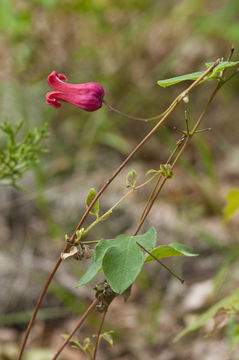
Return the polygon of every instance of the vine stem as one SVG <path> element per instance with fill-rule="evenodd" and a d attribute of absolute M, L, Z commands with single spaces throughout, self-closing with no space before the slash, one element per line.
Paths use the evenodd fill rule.
<path fill-rule="evenodd" d="M 128 156 L 115 171 L 109 179 L 105 183 L 101 188 L 83 215 L 81 219 L 71 237 L 70 243 L 73 243 L 76 237 L 76 233 L 80 228 L 91 210 L 95 203 L 110 184 L 126 165 L 135 154 L 147 141 L 157 130 L 166 120 L 184 98 L 184 97 L 188 95 L 193 88 L 199 84 L 201 80 L 215 68 L 219 63 L 221 59 L 218 59 L 196 80 L 184 91 L 176 98 L 166 111 L 163 117 L 132 151 Z M 59 256 L 57 261 L 39 297 L 36 305 L 34 309 L 33 314 L 30 320 L 25 334 L 21 345 L 19 354 L 17 360 L 21 360 L 24 349 L 32 327 L 40 306 L 42 301 L 49 286 L 58 268 L 62 261 L 61 255 Z M 63 249 L 62 253 L 66 252 L 71 246 L 68 242 Z"/>
<path fill-rule="evenodd" d="M 71 338 L 83 323 L 86 318 L 87 318 L 91 311 L 93 311 L 93 310 L 99 301 L 97 300 L 99 299 L 94 299 L 94 300 L 81 317 L 78 322 L 74 328 L 62 344 L 61 346 L 55 354 L 51 360 L 56 360 L 57 358 L 68 343 L 69 342 Z"/>
<path fill-rule="evenodd" d="M 101 216 L 99 217 L 89 225 L 87 229 L 84 230 L 84 236 L 96 225 L 101 221 L 105 219 L 106 219 L 106 217 L 110 215 L 113 210 L 122 202 L 134 191 L 134 188 L 133 188 L 130 190 L 123 196 L 106 212 Z"/>
<path fill-rule="evenodd" d="M 103 221 L 107 218 L 106 217 L 110 215 L 114 209 L 120 205 L 131 193 L 140 189 L 146 185 L 150 182 L 157 176 L 158 176 L 158 173 L 156 173 L 149 179 L 143 183 L 139 185 L 132 188 L 124 195 L 108 210 L 101 216 L 99 217 L 88 226 L 89 227 L 84 230 L 84 236 L 96 225 L 101 221 Z M 81 244 L 84 244 L 82 243 L 84 242 L 80 241 Z M 84 243 L 88 243 L 90 242 L 86 242 Z"/>
<path fill-rule="evenodd" d="M 94 352 L 92 360 L 96 360 L 96 357 L 99 344 L 100 338 L 100 336 L 102 329 L 105 319 L 107 311 L 107 309 L 106 309 L 103 314 L 99 328 L 96 341 Z"/>
<path fill-rule="evenodd" d="M 235 49 L 233 44 L 231 47 L 231 49 L 227 59 L 228 62 L 231 61 L 232 56 L 233 56 L 234 51 Z M 227 68 L 225 68 L 222 73 L 222 77 L 223 79 L 227 70 Z"/>
<path fill-rule="evenodd" d="M 104 99 L 102 99 L 102 102 L 112 111 L 119 114 L 120 115 L 126 117 L 130 119 L 147 122 L 155 120 L 158 120 L 162 118 L 170 109 L 174 104 L 174 102 L 172 103 L 168 109 L 164 112 L 160 114 L 155 116 L 156 117 L 144 118 L 135 116 L 127 114 L 115 108 Z M 177 100 L 176 98 L 175 101 Z"/>
<path fill-rule="evenodd" d="M 151 200 L 157 188 L 159 183 L 162 178 L 162 173 L 159 173 L 158 176 L 158 178 L 152 191 L 145 205 L 144 210 L 143 210 L 141 215 L 140 220 L 142 219 L 147 208 L 150 203 Z M 181 141 L 180 143 L 178 143 L 170 155 L 166 163 L 167 164 L 169 164 L 173 157 L 174 157 L 178 150 L 181 145 Z M 137 235 L 138 231 L 136 230 L 137 232 L 132 236 Z"/>
<path fill-rule="evenodd" d="M 186 138 L 186 139 L 178 153 L 175 158 L 171 166 L 172 170 L 173 169 L 181 157 L 191 139 L 196 132 L 207 112 L 209 107 L 211 104 L 215 96 L 219 89 L 220 89 L 221 85 L 222 84 L 218 83 L 210 97 L 203 111 L 197 121 L 192 130 Z M 143 211 L 143 214 L 140 219 L 135 232 L 134 235 L 137 235 L 144 222 L 150 211 L 162 188 L 166 182 L 168 178 L 164 178 L 157 189 L 155 187 L 150 197 L 151 199 L 150 203 L 147 203 L 146 206 Z"/>
<path fill-rule="evenodd" d="M 31 318 L 28 324 L 28 326 L 23 339 L 18 357 L 17 359 L 20 360 L 24 351 L 25 346 L 28 338 L 35 319 L 42 301 L 47 290 L 59 266 L 62 260 L 61 257 L 59 257 L 48 279 L 47 280 L 39 297 L 37 303 L 35 307 Z"/>
<path fill-rule="evenodd" d="M 212 93 L 204 109 L 193 128 L 191 132 L 188 132 L 187 136 L 182 138 L 178 143 L 176 147 L 168 159 L 167 163 L 169 163 L 173 156 L 177 153 L 177 154 L 172 164 L 171 167 L 173 169 L 181 157 L 193 136 L 197 131 L 197 130 L 205 116 L 216 94 L 220 88 L 224 84 L 219 82 Z M 160 175 L 156 183 L 144 208 L 137 226 L 133 236 L 137 235 L 143 224 L 159 194 L 164 185 L 168 179 L 167 177 L 163 178 L 162 182 L 160 184 L 161 177 Z M 139 243 L 137 242 L 138 246 L 139 246 L 146 252 L 150 255 L 168 271 L 172 275 L 178 279 L 182 284 L 185 281 L 182 279 L 169 268 L 162 262 L 146 249 Z M 176 152 L 182 144 L 182 146 L 178 153 Z"/>

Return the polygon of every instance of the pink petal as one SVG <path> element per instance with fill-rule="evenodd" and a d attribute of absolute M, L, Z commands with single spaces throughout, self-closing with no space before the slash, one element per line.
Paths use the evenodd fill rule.
<path fill-rule="evenodd" d="M 95 96 L 90 93 L 82 95 L 77 94 L 68 92 L 68 93 L 59 92 L 55 91 L 57 92 L 51 91 L 53 92 L 48 92 L 46 96 L 46 103 L 55 107 L 60 107 L 61 105 L 58 101 L 63 101 L 68 102 L 77 107 L 84 110 L 89 112 L 94 111 L 102 107 L 102 100 Z"/>

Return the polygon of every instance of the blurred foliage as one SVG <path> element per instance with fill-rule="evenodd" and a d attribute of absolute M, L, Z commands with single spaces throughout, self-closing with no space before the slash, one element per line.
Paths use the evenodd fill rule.
<path fill-rule="evenodd" d="M 0 123 L 0 130 L 6 135 L 7 139 L 2 149 L 0 149 L 0 186 L 5 185 L 10 185 L 17 186 L 17 183 L 28 170 L 32 167 L 40 162 L 40 155 L 48 152 L 48 150 L 42 146 L 41 141 L 49 136 L 47 129 L 48 124 L 46 122 L 43 127 L 39 129 L 29 130 L 25 133 L 24 137 L 21 142 L 17 142 L 17 136 L 24 122 L 21 121 L 13 126 L 6 121 L 1 125 Z"/>
<path fill-rule="evenodd" d="M 95 343 L 94 345 L 95 340 L 92 341 L 92 338 L 94 338 L 98 336 L 94 334 L 91 339 L 88 337 L 84 339 L 83 343 L 81 344 L 78 340 L 72 339 L 69 342 L 72 348 L 76 349 L 85 354 L 88 359 L 93 360 L 93 354 L 95 347 Z M 112 330 L 110 330 L 106 332 L 100 334 L 99 339 L 99 345 L 103 339 L 104 340 L 105 340 L 108 344 L 112 346 L 114 345 L 112 335 L 115 332 Z M 65 340 L 68 336 L 67 334 L 63 334 L 65 335 L 62 335 Z"/>
<path fill-rule="evenodd" d="M 238 288 L 226 297 L 222 299 L 211 307 L 204 313 L 201 315 L 176 336 L 175 341 L 177 341 L 182 337 L 189 333 L 199 329 L 200 328 L 205 325 L 207 321 L 213 319 L 213 326 L 211 331 L 206 335 L 210 336 L 214 334 L 215 332 L 229 324 L 231 329 L 228 333 L 232 346 L 232 350 L 239 344 L 238 330 L 239 322 L 238 324 L 239 306 L 238 298 L 239 292 Z M 231 325 L 233 320 L 233 326 Z"/>
<path fill-rule="evenodd" d="M 236 189 L 231 189 L 228 193 L 226 197 L 227 203 L 224 209 L 224 217 L 227 222 L 234 214 L 239 208 L 239 190 L 238 188 Z"/>
<path fill-rule="evenodd" d="M 0 323 L 1 327 L 7 327 L 16 325 L 26 323 L 31 319 L 32 312 L 30 309 L 29 311 L 17 312 L 16 312 L 9 314 L 4 314 L 0 316 Z M 45 320 L 53 319 L 62 318 L 66 316 L 69 316 L 69 313 L 65 308 L 61 307 L 56 307 L 46 308 L 46 307 L 40 309 L 38 315 L 38 319 Z"/>

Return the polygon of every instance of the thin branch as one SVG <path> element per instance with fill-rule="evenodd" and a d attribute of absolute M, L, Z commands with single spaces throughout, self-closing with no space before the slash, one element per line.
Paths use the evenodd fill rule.
<path fill-rule="evenodd" d="M 234 51 L 235 50 L 234 45 L 232 45 L 230 51 L 229 55 L 228 56 L 227 61 L 230 62 L 233 55 Z M 227 68 L 225 68 L 222 73 L 222 79 L 224 77 L 226 72 Z"/>
<path fill-rule="evenodd" d="M 160 182 L 162 178 L 162 174 L 160 173 L 153 189 L 149 197 L 143 210 L 139 221 L 141 221 L 151 201 L 151 200 L 155 193 Z M 173 158 L 182 144 L 182 142 L 178 142 L 176 146 L 170 155 L 166 163 L 167 164 L 171 163 L 170 162 Z M 135 231 L 134 235 L 137 235 L 137 231 L 138 233 L 137 229 L 136 232 Z"/>
<path fill-rule="evenodd" d="M 94 352 L 92 360 L 96 360 L 96 357 L 99 344 L 100 338 L 100 336 L 102 329 L 105 319 L 107 311 L 107 307 L 103 314 L 99 328 L 97 335 L 97 336 Z"/>
<path fill-rule="evenodd" d="M 30 320 L 22 342 L 19 354 L 17 360 L 20 360 L 22 356 L 27 340 L 37 314 L 42 301 L 47 290 L 62 260 L 61 257 L 59 257 L 48 279 L 39 297 L 36 305 L 34 309 L 34 311 Z"/>
<path fill-rule="evenodd" d="M 166 114 L 169 109 L 168 109 L 164 112 L 163 113 L 158 115 L 154 117 L 146 118 L 139 117 L 128 114 L 125 113 L 115 108 L 104 99 L 102 101 L 111 111 L 116 113 L 127 118 L 140 121 L 147 122 L 155 120 L 159 120 L 161 118 Z"/>
<path fill-rule="evenodd" d="M 133 236 L 137 235 L 144 222 L 154 203 L 157 198 L 158 195 L 165 183 L 166 183 L 167 179 L 168 178 L 163 178 L 162 182 L 160 183 L 158 188 L 156 190 L 155 188 L 154 194 L 151 199 L 151 201 L 148 205 L 147 209 L 145 210 L 143 215 L 141 219 L 140 217 L 140 220 L 134 233 Z"/>
<path fill-rule="evenodd" d="M 100 222 L 105 220 L 113 211 L 114 210 L 132 193 L 135 191 L 139 190 L 145 186 L 153 180 L 159 174 L 159 170 L 158 172 L 153 175 L 153 176 L 143 183 L 137 186 L 133 187 L 124 195 L 108 210 L 89 225 L 84 231 L 84 236 L 94 227 Z M 83 244 L 82 240 L 81 243 L 82 244 Z"/>
<path fill-rule="evenodd" d="M 51 360 L 56 360 L 62 351 L 68 343 L 69 342 L 71 338 L 79 328 L 87 317 L 88 317 L 89 313 L 93 310 L 99 301 L 97 300 L 99 299 L 95 299 L 88 308 L 85 312 L 81 317 L 78 322 L 74 328 L 68 336 L 64 341 L 61 346 Z"/>
<path fill-rule="evenodd" d="M 184 282 L 185 281 L 176 274 L 168 267 L 163 263 L 155 256 L 142 245 L 138 242 L 136 242 L 138 246 L 139 246 L 147 253 L 153 258 L 161 265 L 173 276 L 179 280 L 183 285 Z"/>
<path fill-rule="evenodd" d="M 187 137 L 184 138 L 186 139 L 178 153 L 171 166 L 172 170 L 178 161 L 181 157 L 193 136 L 197 131 L 197 130 L 205 116 L 216 94 L 220 88 L 220 84 L 218 83 L 210 97 L 204 109 L 196 123 L 193 128 L 191 132 L 189 132 Z M 149 200 L 146 205 L 140 218 L 139 222 L 135 231 L 133 235 L 137 235 L 144 222 L 150 211 L 160 192 L 162 188 L 168 179 L 166 176 L 159 185 L 159 179 L 150 196 Z M 183 283 L 184 281 L 179 276 L 174 273 L 164 264 L 146 249 L 139 243 L 137 242 L 140 247 L 150 255 L 175 277 Z M 175 148 L 172 154 L 175 154 L 177 147 Z M 169 159 L 173 158 L 171 155 Z M 181 145 L 181 142 L 178 143 Z"/>

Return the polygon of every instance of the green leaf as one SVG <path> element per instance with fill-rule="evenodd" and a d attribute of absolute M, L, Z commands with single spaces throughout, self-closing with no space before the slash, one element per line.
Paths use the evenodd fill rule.
<path fill-rule="evenodd" d="M 239 342 L 239 324 L 235 322 L 233 322 L 229 328 L 227 330 L 227 338 L 228 338 L 230 342 L 230 346 L 229 350 L 232 351 L 238 346 Z"/>
<path fill-rule="evenodd" d="M 183 81 L 190 80 L 195 80 L 199 78 L 204 72 L 205 71 L 199 71 L 201 72 L 196 72 L 179 76 L 177 77 L 170 78 L 168 79 L 156 81 L 159 86 L 166 87 L 170 86 Z M 205 81 L 205 78 L 204 79 Z"/>
<path fill-rule="evenodd" d="M 142 248 L 135 242 L 138 242 L 146 248 L 151 249 L 155 246 L 157 234 L 155 228 L 151 227 L 146 233 L 135 236 L 121 235 L 117 236 L 114 241 L 105 240 L 105 239 L 100 240 L 95 249 L 92 262 L 88 269 L 77 284 L 77 287 L 89 283 L 96 275 L 103 267 L 104 274 L 112 289 L 117 293 L 122 293 L 134 282 L 144 263 L 144 256 Z"/>
<path fill-rule="evenodd" d="M 226 196 L 227 203 L 223 211 L 224 219 L 227 221 L 231 218 L 234 213 L 239 209 L 239 189 L 231 189 Z"/>
<path fill-rule="evenodd" d="M 115 240 L 113 246 L 106 250 L 103 260 L 102 265 L 104 274 L 107 281 L 115 293 L 121 294 L 134 282 L 137 276 L 141 270 L 144 262 L 144 256 L 142 250 L 136 243 L 136 237 L 132 237 L 125 235 L 119 235 Z"/>
<path fill-rule="evenodd" d="M 228 296 L 219 301 L 208 310 L 200 316 L 193 322 L 182 331 L 175 337 L 174 341 L 177 341 L 184 336 L 189 333 L 198 329 L 204 325 L 209 319 L 213 318 L 216 313 L 220 308 L 225 307 L 229 307 L 233 306 L 237 301 L 238 303 L 239 292 L 239 288 L 238 288 Z"/>
<path fill-rule="evenodd" d="M 154 247 L 156 243 L 157 233 L 155 228 L 153 227 L 151 227 L 146 233 L 139 235 L 135 236 L 134 239 L 135 240 L 138 242 L 148 250 L 153 248 Z"/>
<path fill-rule="evenodd" d="M 204 72 L 205 71 L 199 71 L 201 72 L 196 72 L 180 76 L 158 81 L 157 84 L 163 87 L 167 87 L 186 80 L 195 80 L 201 76 Z M 230 62 L 224 61 L 226 62 L 220 62 L 213 70 L 210 74 L 205 77 L 202 81 L 203 82 L 217 78 L 216 75 L 217 72 L 221 72 L 222 71 L 226 68 L 233 67 L 239 64 L 239 61 L 234 62 Z M 213 62 L 210 62 L 205 64 L 208 68 L 215 63 Z"/>
<path fill-rule="evenodd" d="M 86 208 L 88 208 L 94 199 L 96 195 L 96 192 L 94 188 L 91 188 L 87 196 L 86 201 Z M 97 200 L 90 211 L 90 214 L 95 215 L 98 219 L 99 213 L 99 200 Z"/>
<path fill-rule="evenodd" d="M 182 256 L 193 257 L 198 256 L 198 254 L 195 254 L 190 251 L 184 244 L 176 243 L 171 243 L 173 244 L 165 245 L 161 245 L 151 251 L 152 254 L 158 259 L 166 257 L 178 256 Z M 150 255 L 149 254 L 146 258 L 145 262 L 156 260 Z"/>
<path fill-rule="evenodd" d="M 224 61 L 220 62 L 213 70 L 214 75 L 215 73 L 223 71 L 226 68 L 233 67 L 239 64 L 239 61 L 233 62 Z M 205 64 L 208 68 L 215 63 L 213 62 L 209 62 Z"/>
<path fill-rule="evenodd" d="M 102 267 L 102 260 L 104 256 L 106 250 L 111 246 L 112 246 L 112 242 L 108 240 L 103 239 L 98 242 L 95 248 L 93 257 L 92 262 L 90 266 L 86 272 L 79 281 L 76 286 L 77 287 L 89 283 L 97 274 L 101 269 Z"/>
<path fill-rule="evenodd" d="M 134 169 L 132 170 L 127 174 L 126 181 L 126 187 L 129 188 L 134 188 L 136 183 L 137 174 L 135 170 Z"/>
<path fill-rule="evenodd" d="M 107 331 L 101 334 L 100 337 L 100 341 L 102 338 L 106 341 L 112 346 L 114 345 L 113 339 L 112 336 L 112 334 L 115 332 L 112 330 L 108 331 Z"/>

